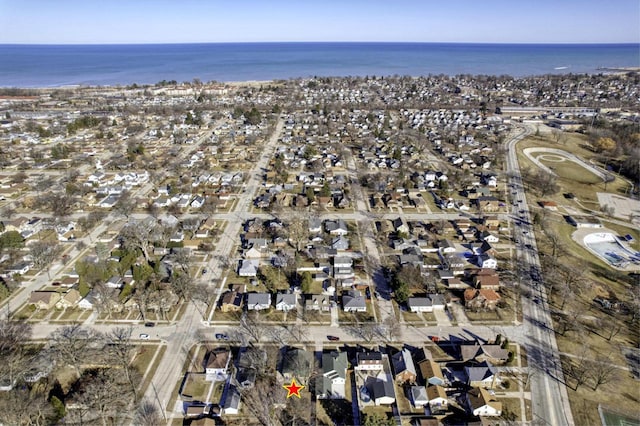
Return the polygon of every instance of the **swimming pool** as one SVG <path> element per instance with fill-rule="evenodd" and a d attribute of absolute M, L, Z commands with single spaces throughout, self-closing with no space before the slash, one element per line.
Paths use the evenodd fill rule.
<path fill-rule="evenodd" d="M 615 235 L 608 233 L 593 233 L 584 237 L 584 243 L 590 250 L 610 264 L 614 266 L 625 267 L 630 262 L 637 264 L 640 264 L 640 253 L 633 252 L 622 245 Z"/>

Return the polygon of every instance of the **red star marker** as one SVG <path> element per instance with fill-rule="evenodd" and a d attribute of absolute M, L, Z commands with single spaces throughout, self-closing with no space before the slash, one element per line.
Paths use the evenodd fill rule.
<path fill-rule="evenodd" d="M 294 377 L 290 385 L 283 385 L 283 388 L 287 390 L 288 394 L 287 393 L 287 398 L 289 398 L 294 395 L 298 397 L 299 398 L 301 398 L 300 391 L 306 386 L 302 385 L 298 385 Z"/>

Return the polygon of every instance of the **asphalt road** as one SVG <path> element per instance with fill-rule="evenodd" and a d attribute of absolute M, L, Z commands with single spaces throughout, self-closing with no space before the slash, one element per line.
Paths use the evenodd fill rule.
<path fill-rule="evenodd" d="M 525 345 L 527 351 L 529 368 L 535 369 L 536 373 L 531 376 L 532 409 L 534 419 L 549 425 L 574 425 L 562 370 L 545 291 L 534 231 L 523 185 L 519 166 L 517 160 L 516 143 L 531 134 L 531 129 L 526 127 L 508 141 L 507 171 L 510 175 L 510 189 L 513 201 L 511 206 L 515 225 L 514 238 L 517 242 L 516 247 L 521 280 L 519 285 L 530 287 L 531 297 L 522 297 L 525 334 L 528 338 Z"/>

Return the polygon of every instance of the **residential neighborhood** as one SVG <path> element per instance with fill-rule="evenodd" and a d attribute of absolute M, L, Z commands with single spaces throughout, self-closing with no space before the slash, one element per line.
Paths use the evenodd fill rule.
<path fill-rule="evenodd" d="M 637 278 L 640 271 L 637 186 L 627 160 L 637 160 L 629 144 L 638 133 L 637 72 L 596 76 L 312 78 L 245 84 L 191 82 L 119 87 L 88 86 L 0 92 L 0 299 L 3 365 L 0 369 L 0 411 L 10 410 L 14 424 L 108 424 L 323 424 L 367 425 L 530 424 L 587 424 L 601 410 L 633 412 L 637 398 L 616 393 L 617 386 L 637 388 Z M 299 396 L 288 397 L 284 387 L 294 382 L 303 387 Z M 615 100 L 601 95 L 612 87 L 620 94 Z M 604 147 L 602 138 L 613 139 L 615 148 Z"/>

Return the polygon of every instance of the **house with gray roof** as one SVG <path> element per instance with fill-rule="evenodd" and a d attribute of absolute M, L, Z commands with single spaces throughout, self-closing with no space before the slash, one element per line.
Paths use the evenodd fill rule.
<path fill-rule="evenodd" d="M 339 236 L 333 239 L 330 245 L 331 249 L 343 251 L 349 249 L 349 240 L 345 237 L 341 235 L 339 235 Z"/>
<path fill-rule="evenodd" d="M 496 384 L 500 382 L 499 377 L 499 372 L 492 366 L 490 364 L 484 363 L 484 365 L 472 366 L 465 366 L 465 372 L 467 376 L 467 384 L 472 387 L 478 387 L 491 389 L 495 387 Z"/>
<path fill-rule="evenodd" d="M 346 312 L 366 312 L 366 300 L 362 295 L 360 291 L 354 290 L 349 290 L 343 294 L 342 298 L 343 310 Z"/>
<path fill-rule="evenodd" d="M 341 218 L 337 220 L 327 220 L 325 223 L 325 230 L 332 235 L 348 235 L 348 228 L 346 224 Z"/>
<path fill-rule="evenodd" d="M 238 415 L 241 402 L 241 396 L 239 391 L 237 387 L 231 384 L 227 389 L 224 397 L 224 401 L 222 404 L 222 410 L 223 414 L 228 415 Z"/>
<path fill-rule="evenodd" d="M 238 272 L 238 276 L 253 277 L 257 276 L 257 272 L 259 264 L 258 260 L 249 259 L 241 260 Z"/>
<path fill-rule="evenodd" d="M 445 308 L 446 304 L 443 296 L 439 294 L 431 294 L 421 297 L 410 297 L 407 302 L 408 307 L 411 312 L 433 312 L 434 309 L 439 309 L 441 310 Z"/>
<path fill-rule="evenodd" d="M 247 300 L 246 305 L 248 310 L 263 310 L 271 308 L 271 293 L 247 293 Z"/>
<path fill-rule="evenodd" d="M 321 294 L 312 294 L 310 295 L 306 295 L 305 304 L 305 309 L 310 310 L 329 311 L 331 302 L 329 295 Z"/>
<path fill-rule="evenodd" d="M 345 399 L 345 394 L 346 372 L 348 364 L 347 354 L 344 352 L 333 351 L 322 355 L 322 365 L 323 375 L 318 377 L 316 384 L 316 395 L 318 399 Z"/>
<path fill-rule="evenodd" d="M 275 306 L 276 310 L 280 311 L 284 311 L 286 312 L 291 310 L 295 310 L 297 307 L 297 301 L 296 294 L 290 293 L 277 293 L 276 296 Z"/>
<path fill-rule="evenodd" d="M 394 374 L 394 378 L 399 384 L 403 384 L 407 382 L 412 383 L 416 383 L 417 375 L 411 352 L 407 348 L 403 348 L 401 351 L 391 356 L 391 362 Z"/>

